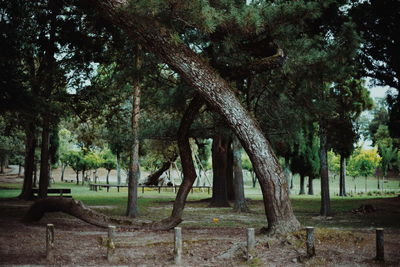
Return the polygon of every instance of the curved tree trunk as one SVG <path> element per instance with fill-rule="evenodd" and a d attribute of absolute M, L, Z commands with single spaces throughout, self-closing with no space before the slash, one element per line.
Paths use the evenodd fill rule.
<path fill-rule="evenodd" d="M 236 138 L 238 137 L 233 137 L 232 145 L 233 155 L 233 171 L 234 175 L 233 179 L 234 179 L 233 183 L 235 196 L 234 201 L 234 205 L 233 210 L 239 212 L 248 212 L 249 210 L 245 198 L 244 191 L 243 174 L 241 154 L 241 148 L 240 141 Z"/>
<path fill-rule="evenodd" d="M 26 138 L 25 149 L 25 153 L 24 174 L 24 178 L 23 187 L 19 198 L 26 200 L 29 200 L 33 198 L 32 190 L 33 184 L 33 177 L 35 165 L 35 151 L 36 145 L 35 126 L 34 122 L 30 122 L 27 127 L 25 131 Z"/>
<path fill-rule="evenodd" d="M 192 156 L 192 153 L 189 140 L 189 131 L 190 127 L 202 106 L 204 105 L 204 102 L 200 96 L 196 95 L 191 101 L 182 118 L 178 132 L 178 140 L 179 154 L 181 161 L 183 174 L 184 176 L 183 181 L 180 186 L 174 203 L 172 213 L 170 217 L 153 225 L 153 229 L 171 229 L 177 225 L 182 221 L 182 216 L 187 197 L 196 179 L 196 172 Z"/>
<path fill-rule="evenodd" d="M 264 199 L 264 205 L 268 223 L 268 232 L 273 233 L 286 232 L 299 229 L 300 225 L 293 213 L 287 191 L 287 184 L 277 158 L 274 153 L 270 144 L 265 137 L 258 125 L 241 104 L 227 82 L 220 77 L 217 73 L 194 52 L 187 47 L 183 42 L 177 42 L 173 37 L 173 33 L 153 19 L 148 19 L 126 11 L 123 7 L 127 7 L 128 1 L 122 0 L 86 0 L 105 15 L 111 22 L 125 30 L 126 34 L 135 40 L 142 43 L 146 48 L 168 64 L 191 86 L 223 117 L 238 137 L 251 160 L 262 190 Z"/>
<path fill-rule="evenodd" d="M 147 182 L 146 180 L 145 185 L 158 185 L 158 182 L 161 175 L 170 168 L 172 163 L 177 159 L 177 155 L 174 155 L 174 157 L 163 163 L 163 165 L 155 172 L 151 174 L 147 177 Z"/>

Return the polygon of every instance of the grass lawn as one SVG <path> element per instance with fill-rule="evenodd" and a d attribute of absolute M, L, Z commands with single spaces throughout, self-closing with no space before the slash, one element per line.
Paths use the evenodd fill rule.
<path fill-rule="evenodd" d="M 385 185 L 392 188 L 383 196 L 380 191 L 373 193 L 374 188 L 370 188 L 370 192 L 361 195 L 355 194 L 351 197 L 340 197 L 331 192 L 332 218 L 325 219 L 318 216 L 320 206 L 319 185 L 319 180 L 314 180 L 316 195 L 312 196 L 304 195 L 300 196 L 294 193 L 298 190 L 297 182 L 291 196 L 292 204 L 297 217 L 303 225 L 309 225 L 317 227 L 347 228 L 352 229 L 381 227 L 392 228 L 400 228 L 400 199 L 398 195 L 398 181 L 391 181 Z M 251 199 L 247 202 L 252 212 L 239 214 L 232 212 L 231 208 L 208 208 L 208 202 L 200 200 L 212 197 L 205 192 L 197 191 L 193 194 L 189 193 L 188 202 L 185 208 L 183 225 L 198 227 L 202 226 L 213 227 L 265 227 L 265 217 L 261 193 L 258 187 L 254 188 L 246 186 L 246 198 Z M 118 193 L 115 187 L 108 192 L 104 189 L 100 191 L 90 191 L 88 186 L 84 186 L 60 182 L 52 185 L 53 188 L 71 188 L 73 197 L 102 212 L 109 215 L 124 215 L 126 207 L 127 189 L 123 187 Z M 164 188 L 159 194 L 157 190 L 148 189 L 143 193 L 139 191 L 139 219 L 148 220 L 159 220 L 167 217 L 171 212 L 175 194 L 171 189 L 167 192 Z M 21 184 L 0 184 L 0 198 L 16 197 L 20 191 Z M 378 210 L 367 214 L 360 214 L 351 212 L 364 204 L 371 204 Z M 218 217 L 218 223 L 213 219 Z M 333 182 L 331 187 L 335 187 Z M 370 185 L 374 183 L 369 181 Z"/>

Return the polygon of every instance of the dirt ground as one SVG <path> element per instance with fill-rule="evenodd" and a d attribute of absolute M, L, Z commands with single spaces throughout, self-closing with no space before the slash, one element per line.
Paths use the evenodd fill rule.
<path fill-rule="evenodd" d="M 69 265 L 92 266 L 174 266 L 173 252 L 174 240 L 173 231 L 126 231 L 118 230 L 117 235 L 115 258 L 111 263 L 106 260 L 106 229 L 99 228 L 88 224 L 68 215 L 60 213 L 48 213 L 39 223 L 27 224 L 22 223 L 21 219 L 32 202 L 8 199 L 0 199 L 0 265 L 51 265 L 60 266 Z M 256 257 L 250 262 L 245 261 L 244 245 L 246 240 L 246 229 L 233 227 L 225 228 L 190 227 L 183 225 L 182 232 L 184 243 L 183 266 L 345 266 L 400 266 L 400 229 L 385 230 L 385 251 L 386 263 L 381 263 L 374 261 L 375 251 L 375 235 L 373 229 L 352 231 L 337 229 L 318 229 L 316 233 L 316 257 L 309 259 L 305 259 L 305 235 L 304 231 L 277 238 L 269 238 L 262 234 L 257 234 Z M 55 261 L 48 261 L 45 257 L 45 232 L 47 223 L 55 224 Z"/>

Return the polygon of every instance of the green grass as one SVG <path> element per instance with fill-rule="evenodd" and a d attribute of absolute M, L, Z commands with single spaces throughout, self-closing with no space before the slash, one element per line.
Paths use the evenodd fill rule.
<path fill-rule="evenodd" d="M 385 198 L 394 197 L 394 194 L 379 196 L 364 194 L 351 197 L 338 197 L 331 193 L 331 206 L 334 213 L 330 220 L 322 219 L 318 216 L 320 205 L 320 197 L 318 193 L 313 196 L 293 194 L 298 190 L 294 189 L 291 195 L 291 200 L 296 216 L 303 225 L 311 225 L 317 227 L 362 228 L 369 228 L 379 226 L 393 228 L 400 228 L 400 206 L 391 202 L 386 203 Z M 211 197 L 207 192 L 197 192 L 189 194 L 183 218 L 185 226 L 200 227 L 263 227 L 266 221 L 262 199 L 262 195 L 258 187 L 254 188 L 246 186 L 246 198 L 250 198 L 249 206 L 252 213 L 240 214 L 233 213 L 231 208 L 209 208 L 207 202 L 199 202 L 199 200 Z M 52 185 L 53 188 L 71 188 L 73 197 L 98 210 L 108 215 L 124 215 L 126 209 L 127 189 L 123 187 L 118 193 L 115 187 L 108 192 L 104 189 L 100 191 L 90 191 L 88 187 L 69 183 L 57 183 Z M 168 191 L 162 190 L 160 194 L 155 190 L 146 190 L 143 194 L 140 189 L 138 196 L 140 219 L 151 220 L 158 220 L 168 217 L 172 210 L 172 206 L 176 195 L 172 190 Z M 21 184 L 0 184 L 0 199 L 19 196 Z M 371 203 L 377 208 L 376 212 L 368 214 L 355 214 L 350 212 L 361 205 Z M 218 218 L 219 222 L 214 222 L 212 218 Z M 397 181 L 391 181 L 390 185 L 397 183 Z M 316 180 L 315 184 L 316 190 L 318 180 Z"/>

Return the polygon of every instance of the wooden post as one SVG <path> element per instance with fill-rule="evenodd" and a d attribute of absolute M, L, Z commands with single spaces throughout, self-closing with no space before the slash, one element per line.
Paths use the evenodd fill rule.
<path fill-rule="evenodd" d="M 115 250 L 115 246 L 114 242 L 115 238 L 115 233 L 116 227 L 111 225 L 108 226 L 108 231 L 107 248 L 107 259 L 110 263 L 113 259 L 113 258 Z"/>
<path fill-rule="evenodd" d="M 54 260 L 54 254 L 53 250 L 54 246 L 54 225 L 52 224 L 47 224 L 46 231 L 46 258 L 51 261 Z"/>
<path fill-rule="evenodd" d="M 176 227 L 174 228 L 175 232 L 174 240 L 175 242 L 175 246 L 174 250 L 175 254 L 175 264 L 177 265 L 181 265 L 182 263 L 182 253 L 183 249 L 182 244 L 182 236 L 181 229 L 180 227 Z"/>
<path fill-rule="evenodd" d="M 249 261 L 254 258 L 255 254 L 255 229 L 253 228 L 247 228 L 247 261 Z"/>
<path fill-rule="evenodd" d="M 312 257 L 316 255 L 315 253 L 314 238 L 314 227 L 306 227 L 307 237 L 306 243 L 307 247 L 307 255 L 308 257 Z"/>
<path fill-rule="evenodd" d="M 384 261 L 384 229 L 382 228 L 376 228 L 376 260 L 380 261 Z"/>

